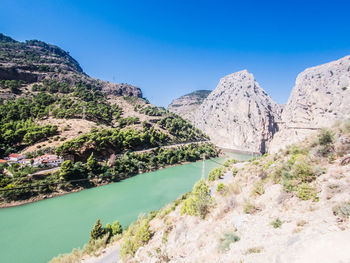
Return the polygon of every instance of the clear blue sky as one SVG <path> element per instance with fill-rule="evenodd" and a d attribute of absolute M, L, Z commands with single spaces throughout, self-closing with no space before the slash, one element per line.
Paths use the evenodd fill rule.
<path fill-rule="evenodd" d="M 165 106 L 174 98 L 197 89 L 214 89 L 221 77 L 239 70 L 246 69 L 254 74 L 257 81 L 278 103 L 285 103 L 294 84 L 297 74 L 309 67 L 337 59 L 350 53 L 350 1 L 309 1 L 305 0 L 255 1 L 192 1 L 188 0 L 160 1 L 134 1 L 42 0 L 0 0 L 0 32 L 10 36 L 17 40 L 37 39 L 57 45 L 70 52 L 73 57 L 77 59 L 86 73 L 93 77 L 116 82 L 125 82 L 139 86 L 150 101 L 155 104 Z"/>

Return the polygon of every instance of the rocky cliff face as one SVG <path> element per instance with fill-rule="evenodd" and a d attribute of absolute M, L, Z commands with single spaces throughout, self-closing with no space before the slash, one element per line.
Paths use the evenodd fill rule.
<path fill-rule="evenodd" d="M 198 90 L 180 97 L 172 101 L 169 105 L 167 109 L 172 112 L 177 114 L 190 121 L 193 121 L 195 113 L 204 100 L 206 99 L 211 92 L 211 90 Z"/>
<path fill-rule="evenodd" d="M 265 152 L 268 144 L 277 130 L 276 122 L 279 118 L 280 108 L 259 85 L 255 80 L 253 75 L 244 70 L 239 72 L 231 74 L 221 79 L 217 87 L 204 101 L 200 106 L 194 117 L 194 123 L 196 127 L 208 134 L 213 142 L 220 147 L 246 151 L 259 152 Z"/>
<path fill-rule="evenodd" d="M 350 117 L 350 55 L 336 61 L 307 69 L 298 75 L 296 82 L 288 102 L 283 110 L 282 117 L 281 131 L 276 134 L 271 144 L 269 151 L 274 152 L 280 148 L 301 140 L 314 131 L 309 128 L 318 128 L 330 126 L 336 121 L 345 119 Z"/>
<path fill-rule="evenodd" d="M 54 80 L 60 82 L 64 82 L 72 86 L 78 84 L 82 84 L 119 96 L 131 96 L 142 97 L 142 93 L 140 89 L 131 85 L 121 84 L 116 84 L 92 78 L 85 74 L 77 61 L 69 55 L 69 53 L 56 46 L 48 44 L 44 42 L 36 40 L 31 40 L 24 42 L 19 42 L 11 38 L 0 33 L 0 80 L 11 80 L 22 81 L 26 84 L 39 83 L 45 80 Z M 9 94 L 0 94 L 1 95 L 7 96 Z"/>

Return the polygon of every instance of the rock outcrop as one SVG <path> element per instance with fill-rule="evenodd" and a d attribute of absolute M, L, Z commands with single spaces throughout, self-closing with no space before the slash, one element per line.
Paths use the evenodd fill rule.
<path fill-rule="evenodd" d="M 192 122 L 194 118 L 195 113 L 204 100 L 206 99 L 211 92 L 211 90 L 198 90 L 180 97 L 172 101 L 169 105 L 167 109 L 172 112 L 175 113 Z"/>
<path fill-rule="evenodd" d="M 253 75 L 244 70 L 229 75 L 221 79 L 217 87 L 204 101 L 200 106 L 194 117 L 194 125 L 210 136 L 211 140 L 220 147 L 244 151 L 255 152 L 265 152 L 268 144 L 277 130 L 276 122 L 279 118 L 280 108 L 259 85 L 255 80 Z"/>
<path fill-rule="evenodd" d="M 295 86 L 285 107 L 282 114 L 282 122 L 280 126 L 280 130 L 275 136 L 269 148 L 269 152 L 275 152 L 286 145 L 300 141 L 314 131 L 313 128 L 320 128 L 330 126 L 336 121 L 350 118 L 350 55 L 336 61 L 307 69 L 298 75 Z"/>

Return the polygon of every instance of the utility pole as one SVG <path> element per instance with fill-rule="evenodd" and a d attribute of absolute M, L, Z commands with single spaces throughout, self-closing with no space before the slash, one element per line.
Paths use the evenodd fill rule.
<path fill-rule="evenodd" d="M 201 178 L 204 179 L 205 177 L 205 154 L 203 154 L 202 169 L 202 173 Z"/>

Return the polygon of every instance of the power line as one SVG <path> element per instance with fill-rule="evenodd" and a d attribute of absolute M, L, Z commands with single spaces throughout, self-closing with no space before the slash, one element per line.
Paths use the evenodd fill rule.
<path fill-rule="evenodd" d="M 225 164 L 212 160 L 214 159 L 207 159 L 209 160 L 220 165 L 224 165 Z"/>

